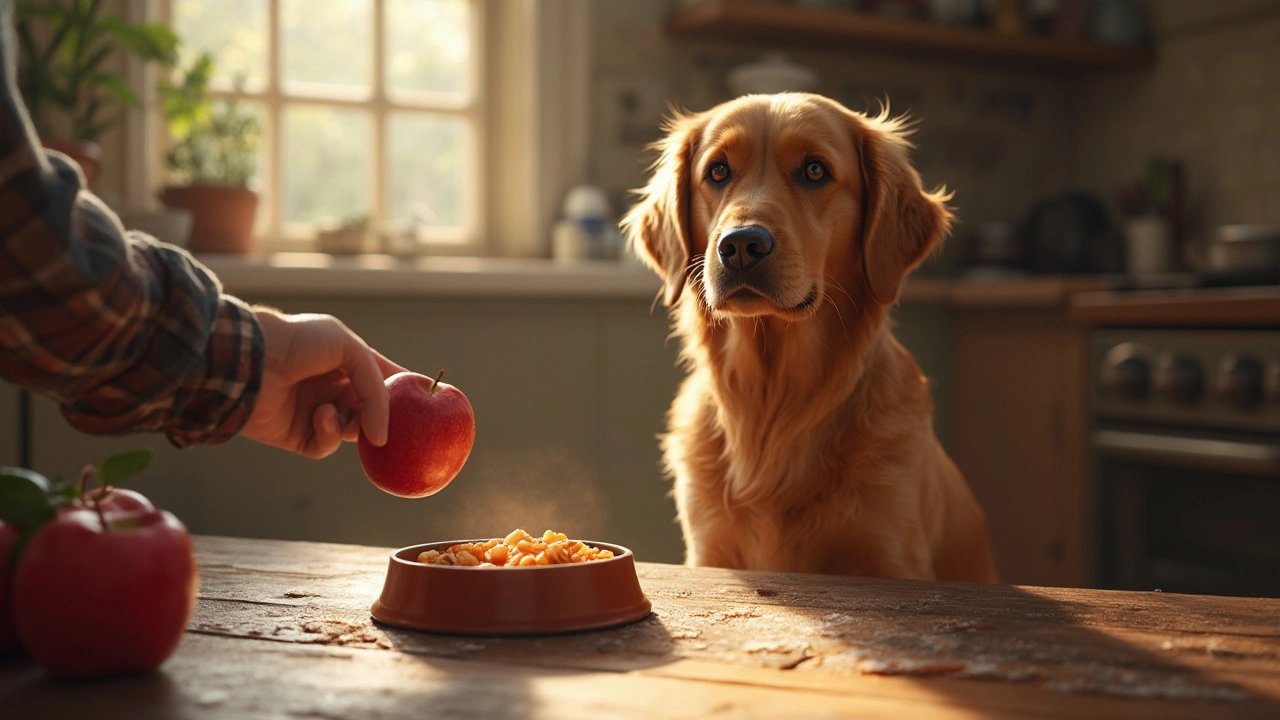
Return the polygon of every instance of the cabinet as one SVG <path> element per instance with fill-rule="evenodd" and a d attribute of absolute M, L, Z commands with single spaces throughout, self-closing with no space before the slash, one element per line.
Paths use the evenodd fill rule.
<path fill-rule="evenodd" d="M 950 451 L 984 509 L 997 566 L 1004 583 L 1080 587 L 1088 582 L 1090 496 L 1087 439 L 1087 327 L 1070 322 L 1064 306 L 1029 308 L 958 308 L 953 312 L 952 341 Z"/>

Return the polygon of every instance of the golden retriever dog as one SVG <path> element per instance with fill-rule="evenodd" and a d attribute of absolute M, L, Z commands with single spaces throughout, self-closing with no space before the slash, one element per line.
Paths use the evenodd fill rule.
<path fill-rule="evenodd" d="M 893 338 L 887 318 L 905 276 L 938 245 L 952 222 L 943 192 L 926 192 L 909 161 L 902 121 L 858 114 L 820 95 L 787 93 L 741 97 L 708 111 L 670 120 L 651 179 L 621 224 L 643 260 L 664 278 L 664 294 L 689 373 L 670 411 L 663 444 L 690 565 L 899 578 L 996 582 L 982 510 L 932 432 L 932 403 L 927 380 L 910 354 Z"/>

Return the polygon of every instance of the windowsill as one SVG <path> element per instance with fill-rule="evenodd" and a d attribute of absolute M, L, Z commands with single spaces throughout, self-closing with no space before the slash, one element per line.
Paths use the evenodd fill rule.
<path fill-rule="evenodd" d="M 605 261 L 558 262 L 546 259 L 512 259 L 433 256 L 403 258 L 377 254 L 340 256 L 317 253 L 275 253 L 250 256 L 202 254 L 196 258 L 220 278 L 226 291 L 238 295 L 293 295 L 361 297 L 498 297 L 521 298 L 585 298 L 653 300 L 661 288 L 659 278 L 646 268 L 621 262 Z"/>

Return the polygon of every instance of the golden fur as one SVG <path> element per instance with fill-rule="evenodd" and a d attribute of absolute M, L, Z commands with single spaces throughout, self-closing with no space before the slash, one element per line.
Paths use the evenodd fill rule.
<path fill-rule="evenodd" d="M 963 478 L 932 435 L 929 385 L 911 355 L 892 337 L 886 320 L 904 277 L 938 245 L 952 221 L 943 192 L 926 193 L 906 157 L 907 144 L 901 121 L 857 114 L 822 96 L 792 93 L 739 98 L 702 113 L 672 119 L 651 179 L 622 225 L 643 259 L 665 279 L 664 294 L 689 373 L 672 406 L 664 445 L 690 564 L 765 570 L 991 582 L 997 581 L 982 514 Z M 727 228 L 746 225 L 766 227 L 774 237 L 774 251 L 745 284 L 723 266 L 715 242 Z M 820 183 L 803 174 L 813 161 L 822 162 L 826 180 Z M 712 183 L 718 162 L 729 168 L 730 180 Z"/>

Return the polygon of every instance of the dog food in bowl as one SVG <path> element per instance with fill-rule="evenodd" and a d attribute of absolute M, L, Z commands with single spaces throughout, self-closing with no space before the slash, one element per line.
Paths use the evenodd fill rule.
<path fill-rule="evenodd" d="M 547 530 L 541 538 L 535 538 L 522 529 L 517 529 L 504 538 L 495 538 L 484 542 L 455 544 L 443 550 L 431 549 L 418 554 L 418 562 L 437 565 L 451 565 L 469 567 L 527 567 L 587 562 L 612 558 L 614 554 L 611 550 L 596 548 L 576 540 L 570 540 L 565 534 Z"/>
<path fill-rule="evenodd" d="M 632 552 L 623 546 L 599 541 L 570 541 L 562 534 L 551 532 L 538 539 L 519 531 L 503 539 L 459 539 L 404 547 L 392 553 L 382 592 L 370 609 L 375 620 L 388 625 L 434 632 L 474 635 L 535 635 L 605 628 L 639 620 L 650 614 L 651 606 L 640 585 Z M 481 568 L 481 556 L 496 560 L 504 551 L 506 547 L 506 565 Z"/>

